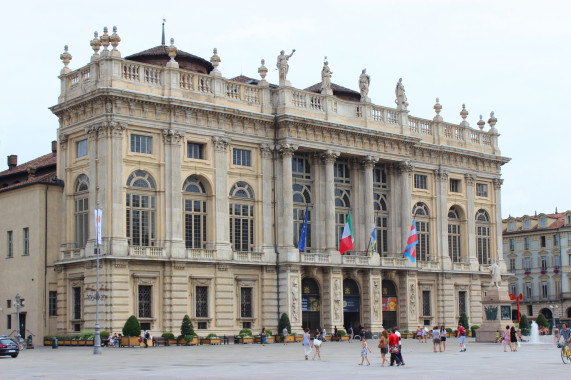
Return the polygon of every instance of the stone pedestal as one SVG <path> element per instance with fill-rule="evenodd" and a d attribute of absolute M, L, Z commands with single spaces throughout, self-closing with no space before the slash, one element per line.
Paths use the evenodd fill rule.
<path fill-rule="evenodd" d="M 484 321 L 481 327 L 476 330 L 476 342 L 495 342 L 497 331 L 503 332 L 506 326 L 512 326 L 511 311 L 513 302 L 510 298 L 507 289 L 504 288 L 490 287 L 485 292 L 482 302 L 484 313 Z"/>

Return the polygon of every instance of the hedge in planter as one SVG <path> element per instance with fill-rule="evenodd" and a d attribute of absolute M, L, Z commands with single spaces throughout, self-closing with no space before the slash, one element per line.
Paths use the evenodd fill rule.
<path fill-rule="evenodd" d="M 181 326 L 181 334 L 182 336 L 195 335 L 193 328 L 192 321 L 191 321 L 189 316 L 185 315 L 183 318 Z"/>
<path fill-rule="evenodd" d="M 136 316 L 132 315 L 127 320 L 122 330 L 123 336 L 132 337 L 139 337 L 141 333 L 141 327 L 139 322 Z"/>

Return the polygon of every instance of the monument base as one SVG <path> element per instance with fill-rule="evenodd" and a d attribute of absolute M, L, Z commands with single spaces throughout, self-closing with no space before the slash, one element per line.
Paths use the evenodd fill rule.
<path fill-rule="evenodd" d="M 476 330 L 476 342 L 480 342 L 495 343 L 498 330 L 501 337 L 506 326 L 514 326 L 511 317 L 511 309 L 513 301 L 510 298 L 507 289 L 499 287 L 491 287 L 486 290 L 482 303 L 484 311 L 484 321 L 481 327 Z"/>

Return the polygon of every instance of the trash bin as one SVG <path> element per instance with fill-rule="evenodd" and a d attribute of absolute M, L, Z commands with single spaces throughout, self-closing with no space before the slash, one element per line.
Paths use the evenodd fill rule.
<path fill-rule="evenodd" d="M 57 337 L 54 337 L 52 340 L 52 349 L 57 349 L 58 347 L 58 342 Z"/>

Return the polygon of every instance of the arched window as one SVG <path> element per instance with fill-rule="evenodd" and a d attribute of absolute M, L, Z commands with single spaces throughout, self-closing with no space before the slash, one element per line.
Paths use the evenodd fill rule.
<path fill-rule="evenodd" d="M 85 247 L 89 234 L 89 204 L 88 200 L 89 196 L 89 179 L 85 174 L 81 174 L 77 179 L 74 188 L 74 240 L 76 248 L 80 248 Z"/>
<path fill-rule="evenodd" d="M 229 214 L 230 240 L 233 247 L 234 251 L 243 252 L 252 251 L 254 243 L 254 195 L 250 186 L 244 182 L 237 182 L 232 187 L 229 194 L 230 199 L 229 210 Z"/>
<path fill-rule="evenodd" d="M 308 213 L 308 221 L 306 235 L 305 252 L 309 251 L 311 247 L 311 216 L 313 208 L 311 205 L 311 188 L 309 184 L 305 184 L 293 183 L 293 221 L 294 225 L 293 234 L 293 242 L 294 246 L 298 246 L 305 218 L 306 208 Z"/>
<path fill-rule="evenodd" d="M 489 264 L 490 260 L 490 217 L 486 210 L 480 209 L 476 214 L 475 218 L 476 222 L 476 247 L 478 260 L 480 264 Z"/>
<path fill-rule="evenodd" d="M 453 263 L 454 262 L 460 262 L 461 257 L 461 253 L 460 214 L 458 210 L 454 205 L 449 209 L 448 216 L 448 245 L 449 255 Z"/>
<path fill-rule="evenodd" d="M 374 218 L 376 233 L 376 250 L 381 256 L 385 256 L 388 251 L 388 209 L 387 205 L 386 194 L 377 192 L 374 192 Z"/>
<path fill-rule="evenodd" d="M 201 181 L 194 177 L 188 177 L 183 185 L 184 223 L 185 241 L 186 248 L 204 248 L 206 240 L 207 224 L 206 225 L 207 212 L 206 208 L 207 198 L 205 187 Z"/>
<path fill-rule="evenodd" d="M 156 245 L 156 224 L 155 220 L 156 208 L 156 189 L 155 182 L 149 173 L 145 171 L 137 170 L 128 177 L 127 183 L 126 206 L 126 224 L 127 236 L 130 245 L 137 246 L 152 246 Z"/>
<path fill-rule="evenodd" d="M 416 220 L 416 226 L 418 238 L 417 253 L 417 259 L 423 261 L 428 261 L 430 258 L 430 233 L 429 210 L 427 206 L 423 202 L 419 202 L 414 205 L 413 210 L 413 215 Z"/>

